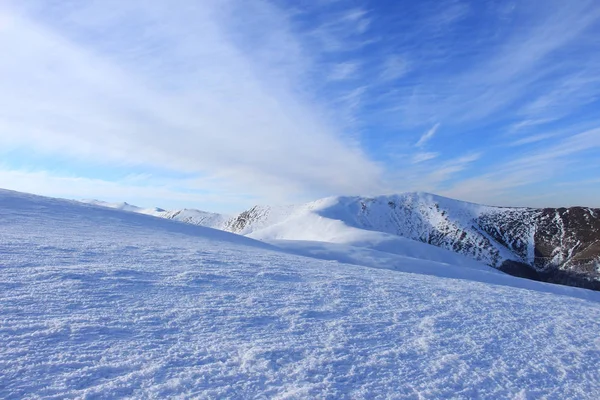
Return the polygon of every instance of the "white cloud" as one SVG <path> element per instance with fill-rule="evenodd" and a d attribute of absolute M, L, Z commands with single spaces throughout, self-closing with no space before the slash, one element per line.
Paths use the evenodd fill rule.
<path fill-rule="evenodd" d="M 139 206 L 148 207 L 165 207 L 170 208 L 193 207 L 210 211 L 224 212 L 241 211 L 240 204 L 251 205 L 258 199 L 245 198 L 223 188 L 219 188 L 214 185 L 210 186 L 211 193 L 205 194 L 189 190 L 193 183 L 182 180 L 166 180 L 151 176 L 130 176 L 115 180 L 107 180 L 60 174 L 50 171 L 11 170 L 0 166 L 0 180 L 2 188 L 54 197 L 74 199 L 91 198 L 117 202 L 126 201 Z"/>
<path fill-rule="evenodd" d="M 356 8 L 348 10 L 344 13 L 341 19 L 349 22 L 355 25 L 355 28 L 358 34 L 362 34 L 366 32 L 371 24 L 371 19 L 367 16 L 368 12 L 361 8 Z"/>
<path fill-rule="evenodd" d="M 434 136 L 438 129 L 440 125 L 441 124 L 437 123 L 435 125 L 423 134 L 415 145 L 415 146 L 420 147 L 422 147 Z"/>
<path fill-rule="evenodd" d="M 355 62 L 345 62 L 339 63 L 334 65 L 330 74 L 329 75 L 329 79 L 335 81 L 346 80 L 350 79 L 355 78 L 358 72 L 359 68 L 359 64 Z"/>
<path fill-rule="evenodd" d="M 437 158 L 439 155 L 439 153 L 433 152 L 419 152 L 413 156 L 412 161 L 414 164 L 419 163 Z"/>
<path fill-rule="evenodd" d="M 557 135 L 554 133 L 544 133 L 542 134 L 538 134 L 527 136 L 525 137 L 512 142 L 508 145 L 513 146 L 519 146 L 527 144 L 530 144 L 538 142 L 549 139 Z"/>
<path fill-rule="evenodd" d="M 598 92 L 600 92 L 600 78 L 597 72 L 600 68 L 600 59 L 595 60 L 592 56 L 586 63 L 577 66 L 577 72 L 567 75 L 555 83 L 548 85 L 548 89 L 543 92 L 525 105 L 520 111 L 521 115 L 538 117 L 543 116 L 545 120 L 556 120 L 587 104 L 594 102 L 598 99 Z"/>
<path fill-rule="evenodd" d="M 475 9 L 461 1 L 418 4 L 414 18 L 400 15 L 389 36 L 379 36 L 379 27 L 388 28 L 378 6 L 368 10 L 343 2 L 319 2 L 294 5 L 293 10 L 280 9 L 270 0 L 182 1 L 174 8 L 159 2 L 106 0 L 89 2 L 4 1 L 0 7 L 0 52 L 11 55 L 0 63 L 0 86 L 0 151 L 27 148 L 47 159 L 55 156 L 139 170 L 147 165 L 201 177 L 185 184 L 217 193 L 243 193 L 275 203 L 341 193 L 373 193 L 391 190 L 448 190 L 466 193 L 488 185 L 487 197 L 510 193 L 516 186 L 540 182 L 551 172 L 572 164 L 579 153 L 562 156 L 552 147 L 575 130 L 581 132 L 595 122 L 584 115 L 577 127 L 559 120 L 597 99 L 600 58 L 590 51 L 600 13 L 593 0 L 551 1 L 542 9 L 532 0 L 508 6 L 496 20 L 498 4 Z M 460 20 L 476 16 L 471 11 L 481 12 L 485 25 L 477 42 L 465 39 Z M 483 144 L 495 146 L 474 170 L 477 154 L 461 158 L 459 154 L 478 151 Z M 441 124 L 435 124 L 418 138 L 413 136 L 415 127 L 443 120 L 444 136 L 436 135 Z M 455 153 L 457 146 L 444 146 L 452 134 L 473 137 Z M 547 160 L 531 149 L 548 150 L 557 157 Z M 444 157 L 431 151 L 444 148 Z M 562 146 L 578 146 L 565 140 Z"/>
<path fill-rule="evenodd" d="M 426 79 L 416 82 L 410 90 L 400 90 L 390 95 L 389 102 L 394 106 L 389 110 L 402 125 L 413 127 L 433 118 L 443 120 L 450 126 L 493 118 L 510 107 L 516 107 L 525 104 L 521 113 L 531 120 L 553 118 L 553 114 L 558 110 L 565 115 L 594 98 L 599 86 L 597 73 L 600 57 L 593 53 L 592 46 L 594 38 L 593 34 L 586 35 L 600 20 L 600 11 L 595 0 L 582 0 L 569 2 L 550 0 L 542 10 L 535 1 L 519 2 L 515 12 L 514 27 L 503 36 L 501 41 L 483 37 L 480 48 L 475 42 L 469 49 L 470 63 L 463 68 L 430 70 Z M 419 61 L 419 65 L 436 62 L 440 65 L 446 65 L 448 56 L 443 50 L 456 48 L 444 41 L 443 36 L 433 42 L 440 49 L 439 59 L 431 60 L 426 58 Z M 557 57 L 556 53 L 572 47 L 588 45 L 581 52 L 570 51 L 568 56 Z M 457 13 L 448 13 L 448 22 L 462 15 L 457 5 Z M 531 97 L 536 98 L 527 104 Z"/>
<path fill-rule="evenodd" d="M 382 70 L 380 76 L 383 81 L 392 81 L 400 78 L 407 74 L 410 70 L 410 65 L 404 57 L 396 55 L 388 57 L 383 64 Z"/>
<path fill-rule="evenodd" d="M 453 24 L 467 16 L 470 10 L 469 5 L 461 1 L 450 1 L 450 2 L 435 4 L 439 8 L 430 17 L 426 24 L 430 25 L 433 28 L 440 30 L 448 26 Z"/>
<path fill-rule="evenodd" d="M 555 120 L 556 119 L 550 118 L 546 119 L 526 119 L 517 123 L 514 124 L 510 127 L 509 132 L 512 133 L 518 132 L 518 131 L 546 124 Z"/>
<path fill-rule="evenodd" d="M 374 39 L 366 39 L 365 37 L 369 30 L 371 23 L 368 11 L 361 8 L 344 8 L 344 9 L 322 14 L 319 17 L 325 17 L 323 21 L 306 33 L 306 36 L 316 42 L 318 50 L 327 53 L 343 53 L 360 49 L 373 42 Z"/>
<path fill-rule="evenodd" d="M 26 146 L 42 152 L 122 164 L 144 163 L 201 174 L 218 174 L 237 186 L 240 193 L 277 195 L 284 192 L 291 198 L 300 194 L 366 193 L 378 191 L 380 167 L 368 159 L 360 149 L 347 143 L 331 122 L 322 118 L 319 106 L 301 95 L 302 77 L 312 60 L 282 22 L 287 17 L 265 1 L 236 2 L 238 13 L 251 5 L 256 13 L 246 13 L 242 20 L 253 26 L 230 24 L 239 21 L 225 2 L 186 2 L 174 7 L 159 3 L 108 1 L 72 4 L 26 3 L 31 9 L 21 9 L 21 3 L 15 3 L 18 12 L 0 7 L 4 22 L 0 28 L 0 53 L 12 55 L 0 62 L 0 74 L 11 79 L 0 79 L 0 147 Z M 251 28 L 255 42 L 249 43 L 243 32 Z M 51 21 L 43 18 L 51 11 L 60 17 Z"/>
<path fill-rule="evenodd" d="M 472 178 L 459 182 L 449 189 L 442 192 L 442 194 L 478 202 L 511 205 L 526 205 L 518 202 L 524 197 L 514 192 L 519 188 L 530 185 L 546 182 L 545 188 L 550 190 L 557 182 L 556 178 L 571 166 L 576 165 L 582 160 L 588 168 L 599 169 L 600 161 L 596 158 L 590 160 L 582 156 L 586 153 L 597 153 L 600 148 L 600 128 L 588 130 L 554 142 L 544 147 L 520 154 L 519 156 L 501 164 L 493 165 L 491 171 L 485 172 Z M 548 206 L 548 204 L 531 203 L 535 206 Z M 600 205 L 596 201 L 595 206 Z"/>
<path fill-rule="evenodd" d="M 473 168 L 472 164 L 481 158 L 482 153 L 468 153 L 455 157 L 447 159 L 442 159 L 440 153 L 420 152 L 413 155 L 410 149 L 398 150 L 404 152 L 396 155 L 394 162 L 393 170 L 388 177 L 389 181 L 393 182 L 394 192 L 403 191 L 423 191 L 427 192 L 440 193 L 452 182 L 461 181 L 460 174 L 466 172 Z"/>
<path fill-rule="evenodd" d="M 476 161 L 481 157 L 481 153 L 472 153 L 452 159 L 432 168 L 432 172 L 422 178 L 423 184 L 429 187 L 437 187 L 439 184 L 444 183 L 456 174 L 468 168 L 470 164 Z"/>

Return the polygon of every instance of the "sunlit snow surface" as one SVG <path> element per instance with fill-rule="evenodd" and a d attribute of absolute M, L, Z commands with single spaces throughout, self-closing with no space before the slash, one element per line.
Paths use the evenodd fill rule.
<path fill-rule="evenodd" d="M 80 397 L 101 398 L 364 398 L 517 398 L 596 399 L 600 397 L 600 305 L 597 293 L 572 289 L 580 298 L 501 285 L 357 266 L 296 256 L 272 250 L 269 245 L 219 231 L 106 208 L 0 191 L 0 398 L 61 398 Z"/>

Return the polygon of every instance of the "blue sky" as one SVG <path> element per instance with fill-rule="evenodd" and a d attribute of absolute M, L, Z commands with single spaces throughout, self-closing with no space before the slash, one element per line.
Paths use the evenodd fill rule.
<path fill-rule="evenodd" d="M 330 195 L 370 195 L 409 191 L 424 191 L 487 204 L 529 206 L 586 205 L 600 207 L 600 6 L 596 0 L 459 1 L 239 0 L 165 1 L 117 0 L 76 1 L 10 0 L 0 3 L 0 139 L 0 187 L 60 197 L 126 201 L 143 206 L 190 207 L 216 211 L 239 211 L 255 203 L 285 203 L 306 201 Z"/>

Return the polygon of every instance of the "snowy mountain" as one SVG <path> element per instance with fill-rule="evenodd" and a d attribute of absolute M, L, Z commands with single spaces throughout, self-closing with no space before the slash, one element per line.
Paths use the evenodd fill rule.
<path fill-rule="evenodd" d="M 94 199 L 85 199 L 80 201 L 84 203 L 98 206 L 116 209 L 126 211 L 158 216 L 166 210 L 159 208 L 150 208 L 146 209 L 130 204 L 126 202 L 112 203 L 98 200 Z"/>
<path fill-rule="evenodd" d="M 553 209 L 511 208 L 487 206 L 464 202 L 425 193 L 408 193 L 399 195 L 383 196 L 373 198 L 351 197 L 333 197 L 294 207 L 254 207 L 226 223 L 226 230 L 264 240 L 282 239 L 291 240 L 308 240 L 341 243 L 353 242 L 348 236 L 356 235 L 356 229 L 381 232 L 426 243 L 461 254 L 512 274 L 559 283 L 600 289 L 600 210 L 580 207 Z"/>
<path fill-rule="evenodd" d="M 181 221 L 223 230 L 270 242 L 276 245 L 289 247 L 291 243 L 275 242 L 295 240 L 341 244 L 378 251 L 406 254 L 406 249 L 416 250 L 414 245 L 405 246 L 401 238 L 410 239 L 450 251 L 517 276 L 600 290 L 600 210 L 580 207 L 553 209 L 494 207 L 460 201 L 425 193 L 406 193 L 398 195 L 382 196 L 373 198 L 355 197 L 332 197 L 296 206 L 256 206 L 233 217 L 196 210 L 162 211 L 147 210 L 126 204 L 97 204 Z M 438 261 L 450 257 L 428 247 L 423 247 L 415 257 Z M 461 259 L 463 266 L 469 263 Z"/>
<path fill-rule="evenodd" d="M 600 342 L 595 339 L 600 328 L 600 292 L 514 278 L 482 265 L 468 268 L 447 263 L 419 259 L 364 248 L 348 253 L 349 244 L 295 241 L 286 252 L 263 242 L 230 233 L 127 211 L 0 190 L 0 389 L 0 398 L 533 398 L 594 399 L 600 397 Z M 335 238 L 336 221 L 321 215 L 339 200 L 328 200 L 329 207 L 312 209 Z M 404 239 L 405 252 L 413 246 L 436 247 Z"/>
<path fill-rule="evenodd" d="M 223 214 L 214 213 L 193 209 L 185 209 L 168 211 L 160 208 L 151 208 L 147 209 L 132 205 L 125 202 L 121 203 L 113 203 L 96 200 L 81 200 L 81 202 L 98 206 L 116 209 L 159 217 L 201 226 L 212 227 L 216 229 L 220 229 L 224 227 L 226 223 L 231 217 Z"/>

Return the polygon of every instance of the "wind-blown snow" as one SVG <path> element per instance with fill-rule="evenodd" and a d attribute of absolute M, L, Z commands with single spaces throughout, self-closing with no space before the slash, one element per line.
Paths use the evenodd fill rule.
<path fill-rule="evenodd" d="M 228 233 L 127 212 L 9 192 L 0 192 L 0 398 L 46 397 L 53 398 L 98 397 L 168 398 L 525 398 L 596 399 L 600 394 L 600 299 L 595 292 L 570 289 L 588 300 L 501 285 L 372 268 L 296 256 L 279 251 L 271 245 Z M 420 261 L 404 257 L 408 268 L 417 268 Z M 443 263 L 430 262 L 430 269 L 443 268 Z"/>

